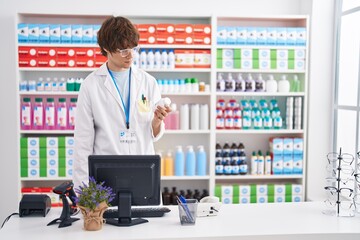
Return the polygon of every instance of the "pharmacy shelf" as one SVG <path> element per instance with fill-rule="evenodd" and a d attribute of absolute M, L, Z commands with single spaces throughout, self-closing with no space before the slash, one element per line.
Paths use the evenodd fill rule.
<path fill-rule="evenodd" d="M 90 43 L 53 43 L 18 43 L 18 47 L 77 47 L 75 48 L 81 47 L 88 48 L 95 47 L 99 47 L 97 44 L 93 43 L 94 44 Z"/>
<path fill-rule="evenodd" d="M 148 44 L 139 44 L 140 48 L 144 48 L 161 49 L 211 49 L 212 46 L 211 45 L 207 45 L 185 44 Z"/>
<path fill-rule="evenodd" d="M 166 129 L 165 134 L 209 134 L 212 132 L 209 130 L 167 130 Z"/>
<path fill-rule="evenodd" d="M 267 69 L 217 69 L 217 72 L 224 73 L 230 72 L 231 73 L 270 73 L 274 74 L 279 73 L 287 73 L 296 74 L 294 73 L 302 74 L 306 72 L 306 70 L 291 70 Z"/>
<path fill-rule="evenodd" d="M 301 129 L 299 130 L 278 129 L 268 129 L 270 130 L 262 129 L 243 129 L 239 130 L 233 129 L 230 129 L 226 130 L 216 130 L 215 133 L 218 134 L 291 134 L 303 134 L 304 132 L 305 131 Z"/>
<path fill-rule="evenodd" d="M 172 69 L 144 69 L 144 71 L 149 72 L 163 72 L 168 73 L 175 72 L 173 73 L 179 72 L 179 73 L 183 72 L 190 73 L 198 73 L 196 72 L 203 73 L 201 72 L 210 73 L 211 71 L 211 69 L 209 68 L 176 68 Z"/>
<path fill-rule="evenodd" d="M 195 96 L 193 97 L 198 96 L 209 96 L 212 94 L 209 92 L 197 92 L 195 93 L 161 93 L 162 96 L 192 96 L 190 97 Z"/>
<path fill-rule="evenodd" d="M 210 178 L 210 176 L 161 176 L 161 180 L 209 180 Z"/>
<path fill-rule="evenodd" d="M 48 135 L 57 134 L 55 135 L 64 134 L 74 134 L 74 130 L 20 130 L 20 134 L 29 134 L 40 135 L 45 134 L 43 135 Z"/>
<path fill-rule="evenodd" d="M 255 97 L 259 96 L 263 97 L 270 96 L 276 97 L 297 96 L 305 96 L 305 93 L 303 92 L 288 92 L 284 93 L 280 92 L 242 92 L 216 92 L 216 96 L 238 96 Z"/>
<path fill-rule="evenodd" d="M 68 181 L 72 180 L 72 178 L 66 177 L 55 177 L 57 178 L 49 177 L 36 177 L 38 178 L 34 177 L 30 178 L 28 177 L 24 177 L 20 179 L 22 180 L 20 181 Z"/>
<path fill-rule="evenodd" d="M 75 67 L 71 68 L 69 66 L 69 68 L 51 67 L 41 67 L 43 68 L 35 67 L 19 67 L 19 71 L 31 71 L 36 72 L 34 71 L 41 72 L 57 72 L 55 71 L 64 72 L 91 72 L 98 69 L 99 68 L 79 68 Z"/>
<path fill-rule="evenodd" d="M 229 49 L 299 49 L 306 50 L 306 46 L 286 45 L 239 45 L 223 44 L 220 44 L 216 45 L 216 48 Z"/>
<path fill-rule="evenodd" d="M 153 49 L 211 49 L 212 45 L 206 45 L 186 44 L 139 44 L 140 48 L 144 48 L 148 49 L 152 48 Z M 78 48 L 85 47 L 83 48 L 99 47 L 98 44 L 90 44 L 82 43 L 84 44 L 78 43 L 79 44 L 73 43 L 74 44 L 56 43 L 18 43 L 19 48 L 20 47 L 71 47 L 69 48 L 74 47 Z"/>
<path fill-rule="evenodd" d="M 19 92 L 19 95 L 22 96 L 77 96 L 78 94 L 78 92 L 70 92 L 66 91 L 64 92 L 60 91 L 54 92 L 56 91 L 47 91 L 39 92 L 41 91 L 28 92 L 22 91 L 24 92 Z"/>
<path fill-rule="evenodd" d="M 305 176 L 301 175 L 234 175 L 228 175 L 224 176 L 215 176 L 215 179 L 218 180 L 257 180 L 282 179 L 301 179 Z"/>

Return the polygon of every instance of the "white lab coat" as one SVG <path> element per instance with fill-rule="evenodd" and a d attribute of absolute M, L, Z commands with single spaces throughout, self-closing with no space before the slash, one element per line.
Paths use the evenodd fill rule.
<path fill-rule="evenodd" d="M 88 183 L 88 156 L 92 154 L 99 155 L 148 155 L 155 154 L 153 142 L 161 138 L 165 130 L 164 123 L 162 123 L 160 133 L 154 138 L 151 124 L 154 114 L 155 105 L 161 98 L 160 91 L 156 82 L 155 78 L 137 67 L 132 66 L 131 71 L 130 104 L 130 117 L 129 119 L 130 127 L 128 131 L 126 127 L 125 112 L 120 98 L 109 72 L 105 63 L 100 68 L 89 75 L 84 81 L 81 86 L 78 98 L 76 113 L 75 140 L 75 157 L 73 173 L 74 186 L 79 187 L 83 181 Z M 120 141 L 121 132 L 125 132 L 129 131 L 136 134 L 135 141 L 137 142 L 131 144 Z M 144 107 L 143 94 L 149 102 L 148 108 Z"/>

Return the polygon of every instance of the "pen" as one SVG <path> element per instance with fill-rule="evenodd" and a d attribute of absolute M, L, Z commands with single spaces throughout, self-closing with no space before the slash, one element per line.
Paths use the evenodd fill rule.
<path fill-rule="evenodd" d="M 190 222 L 194 222 L 192 215 L 187 205 L 186 200 L 181 194 L 179 198 L 177 195 L 177 198 L 184 210 L 186 214 L 189 221 Z"/>
<path fill-rule="evenodd" d="M 142 100 L 145 105 L 145 101 L 146 97 L 145 99 L 144 94 L 142 94 Z"/>

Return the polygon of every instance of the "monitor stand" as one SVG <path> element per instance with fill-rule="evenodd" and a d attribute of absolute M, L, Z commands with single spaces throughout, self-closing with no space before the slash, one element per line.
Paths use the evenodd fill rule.
<path fill-rule="evenodd" d="M 148 222 L 148 220 L 139 218 L 135 219 L 131 219 L 131 193 L 127 191 L 119 191 L 118 194 L 118 219 L 108 219 L 107 218 L 106 223 L 117 226 L 131 226 L 140 224 Z"/>

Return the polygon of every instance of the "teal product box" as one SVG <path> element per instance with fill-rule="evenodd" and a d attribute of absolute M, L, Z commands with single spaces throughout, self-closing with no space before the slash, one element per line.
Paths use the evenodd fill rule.
<path fill-rule="evenodd" d="M 82 25 L 72 25 L 71 28 L 71 42 L 74 43 L 82 43 Z"/>
<path fill-rule="evenodd" d="M 271 27 L 269 28 L 267 28 L 267 35 L 266 44 L 269 45 L 276 45 L 277 35 L 277 28 Z"/>
<path fill-rule="evenodd" d="M 283 138 L 283 154 L 286 155 L 292 155 L 293 153 L 293 138 Z"/>
<path fill-rule="evenodd" d="M 60 42 L 63 43 L 71 43 L 71 37 L 72 33 L 71 29 L 71 25 L 60 25 Z"/>
<path fill-rule="evenodd" d="M 272 138 L 270 141 L 270 152 L 274 154 L 275 155 L 282 155 L 283 153 L 283 147 L 284 141 L 283 143 L 283 138 Z"/>
<path fill-rule="evenodd" d="M 217 44 L 226 44 L 227 36 L 227 27 L 226 27 L 221 26 L 217 27 Z"/>
<path fill-rule="evenodd" d="M 93 25 L 93 41 L 91 42 L 96 43 L 97 43 L 97 34 L 101 26 L 102 25 Z"/>
<path fill-rule="evenodd" d="M 293 174 L 302 174 L 303 172 L 303 155 L 301 154 L 294 154 L 293 157 Z"/>
<path fill-rule="evenodd" d="M 296 45 L 297 33 L 297 28 L 288 28 L 286 29 L 287 33 L 286 45 L 288 45 L 292 46 Z"/>
<path fill-rule="evenodd" d="M 296 155 L 303 155 L 303 139 L 301 138 L 293 138 L 293 154 Z"/>
<path fill-rule="evenodd" d="M 245 27 L 237 27 L 236 30 L 236 44 L 243 45 L 245 45 L 247 41 L 247 28 Z"/>
<path fill-rule="evenodd" d="M 273 160 L 272 171 L 274 175 L 279 175 L 283 174 L 283 155 L 281 154 L 276 154 L 274 155 L 273 156 Z"/>
<path fill-rule="evenodd" d="M 31 43 L 38 43 L 39 41 L 39 24 L 28 24 L 28 42 Z"/>
<path fill-rule="evenodd" d="M 257 42 L 257 28 L 253 27 L 248 27 L 247 30 L 247 39 L 246 44 L 249 45 L 255 45 Z"/>
<path fill-rule="evenodd" d="M 296 45 L 301 46 L 305 46 L 306 44 L 306 28 L 297 28 L 297 34 L 296 41 Z"/>
<path fill-rule="evenodd" d="M 236 40 L 237 36 L 236 29 L 235 27 L 227 27 L 226 32 L 227 33 L 226 40 L 226 44 L 236 44 Z"/>
<path fill-rule="evenodd" d="M 27 43 L 28 41 L 28 24 L 23 23 L 19 23 L 18 26 L 17 30 L 18 32 L 18 42 L 21 43 Z"/>
<path fill-rule="evenodd" d="M 286 45 L 287 39 L 287 32 L 286 28 L 284 28 L 280 27 L 282 28 L 277 28 L 277 34 L 276 45 Z"/>
<path fill-rule="evenodd" d="M 45 24 L 39 24 L 39 43 L 49 43 L 50 33 L 49 25 Z"/>
<path fill-rule="evenodd" d="M 49 27 L 49 42 L 52 43 L 60 43 L 61 34 L 60 25 L 58 24 L 50 24 Z"/>
<path fill-rule="evenodd" d="M 284 154 L 283 157 L 283 174 L 293 174 L 293 155 L 291 154 Z"/>
<path fill-rule="evenodd" d="M 256 29 L 257 36 L 256 43 L 258 45 L 266 45 L 267 41 L 267 33 L 266 28 L 265 28 L 260 27 Z"/>
<path fill-rule="evenodd" d="M 93 26 L 91 25 L 82 25 L 82 43 L 92 43 L 93 41 Z"/>

